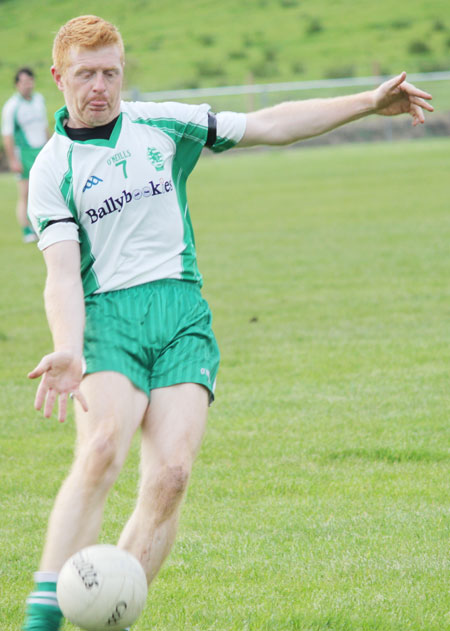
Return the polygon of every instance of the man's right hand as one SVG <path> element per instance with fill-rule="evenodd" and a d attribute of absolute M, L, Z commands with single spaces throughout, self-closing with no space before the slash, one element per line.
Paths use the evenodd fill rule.
<path fill-rule="evenodd" d="M 27 376 L 32 379 L 42 376 L 35 398 L 35 409 L 40 410 L 45 400 L 44 415 L 47 419 L 51 416 L 56 399 L 58 398 L 58 421 L 64 422 L 67 411 L 67 399 L 69 395 L 75 397 L 80 403 L 84 410 L 88 410 L 87 402 L 79 389 L 83 374 L 82 358 L 75 356 L 69 351 L 56 351 L 43 357 L 39 364 Z"/>

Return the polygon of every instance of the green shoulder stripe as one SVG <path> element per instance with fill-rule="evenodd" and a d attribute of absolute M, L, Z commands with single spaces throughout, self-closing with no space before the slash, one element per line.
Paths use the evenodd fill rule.
<path fill-rule="evenodd" d="M 237 144 L 234 140 L 224 137 L 217 137 L 217 139 L 213 146 L 211 147 L 212 151 L 218 153 L 232 148 Z"/>
<path fill-rule="evenodd" d="M 159 117 L 161 118 L 140 118 L 130 121 L 137 124 L 142 124 L 152 126 L 157 128 L 169 135 L 176 143 L 184 137 L 188 140 L 199 143 L 203 146 L 206 141 L 208 130 L 207 126 L 191 123 L 190 122 L 186 123 L 177 119 Z"/>

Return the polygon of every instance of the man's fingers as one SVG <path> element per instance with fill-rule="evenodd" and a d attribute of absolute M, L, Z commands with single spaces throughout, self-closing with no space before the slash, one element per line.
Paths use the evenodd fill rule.
<path fill-rule="evenodd" d="M 431 94 L 414 86 L 414 85 L 407 82 L 404 82 L 401 87 L 404 92 L 411 96 L 420 97 L 427 100 L 431 100 L 432 96 Z"/>
<path fill-rule="evenodd" d="M 34 403 L 35 409 L 39 410 L 41 409 L 47 394 L 48 388 L 46 384 L 45 379 L 42 379 L 37 389 Z"/>
<path fill-rule="evenodd" d="M 426 100 L 430 100 L 433 98 L 431 94 L 425 91 L 415 88 L 413 95 L 414 96 L 419 97 Z"/>
<path fill-rule="evenodd" d="M 410 98 L 410 102 L 415 105 L 419 106 L 419 107 L 428 111 L 432 112 L 434 111 L 434 107 L 429 103 L 422 98 L 415 96 L 411 96 Z"/>
<path fill-rule="evenodd" d="M 27 374 L 28 378 L 33 379 L 38 377 L 42 375 L 47 371 L 48 371 L 51 366 L 51 361 L 48 356 L 44 356 L 39 363 L 32 371 Z"/>
<path fill-rule="evenodd" d="M 44 415 L 46 418 L 50 418 L 53 410 L 54 405 L 56 400 L 57 394 L 54 390 L 50 389 L 49 389 L 46 397 L 44 409 Z"/>
<path fill-rule="evenodd" d="M 410 97 L 410 113 L 413 119 L 412 125 L 414 126 L 425 123 L 424 110 L 426 110 L 431 112 L 435 110 L 431 105 L 422 99 L 414 97 Z"/>
<path fill-rule="evenodd" d="M 68 395 L 65 393 L 59 395 L 58 412 L 58 418 L 59 422 L 64 422 L 66 418 L 67 412 L 67 401 Z"/>
<path fill-rule="evenodd" d="M 425 121 L 423 110 L 419 105 L 412 104 L 410 113 L 413 118 L 413 123 L 412 121 L 413 126 L 424 123 Z"/>
<path fill-rule="evenodd" d="M 59 393 L 46 385 L 44 380 L 42 380 L 38 387 L 35 399 L 35 409 L 40 410 L 45 400 L 44 413 L 45 417 L 50 418 L 57 398 L 58 398 L 58 420 L 61 422 L 65 422 L 67 415 L 67 402 L 69 395 L 68 393 Z M 88 405 L 86 400 L 82 393 L 78 390 L 75 390 L 71 396 L 77 399 L 85 412 L 88 412 Z"/>
<path fill-rule="evenodd" d="M 402 72 L 402 73 L 394 77 L 387 82 L 389 90 L 392 90 L 399 86 L 405 81 L 406 77 L 406 72 Z"/>
<path fill-rule="evenodd" d="M 69 395 L 68 393 L 63 393 L 59 395 L 58 414 L 58 418 L 59 422 L 64 422 L 66 418 L 67 414 L 67 403 Z M 89 411 L 88 410 L 88 406 L 86 400 L 81 392 L 78 389 L 73 391 L 70 395 L 71 399 L 73 397 L 77 399 L 85 412 Z"/>

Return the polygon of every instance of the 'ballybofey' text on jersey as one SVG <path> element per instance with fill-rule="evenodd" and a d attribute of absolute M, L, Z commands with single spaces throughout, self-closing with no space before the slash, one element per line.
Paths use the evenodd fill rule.
<path fill-rule="evenodd" d="M 64 107 L 56 113 L 56 131 L 35 162 L 30 176 L 29 217 L 40 238 L 38 246 L 42 250 L 59 241 L 74 240 L 80 241 L 81 257 L 81 271 L 85 295 L 129 287 L 160 279 L 175 278 L 201 283 L 201 276 L 197 267 L 195 245 L 186 196 L 186 182 L 208 138 L 208 105 L 195 106 L 176 103 L 122 103 L 120 114 L 109 140 L 73 141 L 67 135 L 63 126 L 69 112 Z M 211 150 L 222 151 L 235 145 L 244 136 L 246 115 L 223 111 L 216 116 L 216 138 Z"/>

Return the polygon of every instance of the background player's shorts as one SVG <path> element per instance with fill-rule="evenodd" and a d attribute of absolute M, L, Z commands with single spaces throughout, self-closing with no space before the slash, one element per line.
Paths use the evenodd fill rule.
<path fill-rule="evenodd" d="M 20 149 L 20 159 L 22 166 L 22 172 L 19 177 L 23 180 L 29 179 L 30 170 L 34 163 L 38 155 L 42 148 L 25 147 Z"/>
<path fill-rule="evenodd" d="M 212 317 L 208 304 L 202 297 L 198 284 L 171 279 L 152 282 L 126 289 L 90 295 L 86 300 L 86 317 L 84 355 L 86 362 L 86 374 L 102 371 L 114 371 L 125 375 L 140 389 L 149 394 L 152 389 L 183 383 L 200 383 L 208 389 L 212 401 L 220 356 L 216 340 L 211 327 Z"/>

